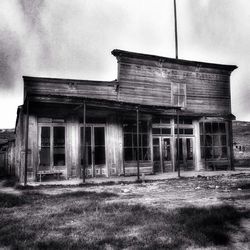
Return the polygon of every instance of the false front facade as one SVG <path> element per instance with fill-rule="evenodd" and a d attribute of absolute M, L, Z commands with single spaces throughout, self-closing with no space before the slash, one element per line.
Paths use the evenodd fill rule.
<path fill-rule="evenodd" d="M 22 181 L 27 173 L 27 179 L 35 180 L 40 174 L 53 173 L 61 174 L 66 178 L 81 177 L 84 173 L 88 177 L 130 175 L 141 173 L 151 174 L 176 171 L 178 166 L 182 171 L 193 170 L 206 170 L 229 169 L 233 168 L 232 134 L 232 121 L 234 117 L 231 113 L 230 80 L 231 72 L 237 67 L 232 65 L 223 65 L 181 60 L 117 50 L 113 50 L 112 54 L 118 59 L 118 73 L 117 80 L 111 82 L 31 77 L 24 77 L 24 104 L 19 108 L 16 129 L 16 172 Z"/>

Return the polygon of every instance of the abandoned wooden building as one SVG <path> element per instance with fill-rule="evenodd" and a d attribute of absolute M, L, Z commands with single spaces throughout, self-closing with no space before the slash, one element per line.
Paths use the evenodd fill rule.
<path fill-rule="evenodd" d="M 32 77 L 24 76 L 24 104 L 19 107 L 16 128 L 16 172 L 21 180 L 25 179 L 25 168 L 29 180 L 34 180 L 45 173 L 57 173 L 66 178 L 80 177 L 84 176 L 88 177 L 130 175 L 141 173 L 149 174 L 176 171 L 178 158 L 178 165 L 182 171 L 192 170 L 233 169 L 232 126 L 232 121 L 235 117 L 231 113 L 230 74 L 237 66 L 183 60 L 117 50 L 113 50 L 112 54 L 116 57 L 118 64 L 118 71 L 117 80 L 111 81 L 96 81 Z"/>

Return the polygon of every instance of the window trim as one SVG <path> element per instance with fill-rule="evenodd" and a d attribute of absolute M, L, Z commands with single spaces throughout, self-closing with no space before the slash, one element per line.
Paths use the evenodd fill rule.
<path fill-rule="evenodd" d="M 184 108 L 186 107 L 187 103 L 187 98 L 186 83 L 182 83 L 172 82 L 171 85 L 171 104 L 174 106 L 178 106 Z M 184 104 L 182 105 L 180 105 L 180 96 L 184 96 Z M 178 91 L 178 95 L 174 94 L 174 86 L 177 86 Z M 180 94 L 180 87 L 181 85 L 184 89 L 184 95 Z M 176 105 L 174 102 L 174 96 L 177 96 L 178 100 L 178 102 Z"/>
<path fill-rule="evenodd" d="M 135 132 L 133 131 L 125 132 L 124 125 L 127 124 L 135 124 L 135 122 L 131 121 L 124 121 L 123 124 L 123 158 L 125 163 L 134 162 L 135 162 L 138 160 L 136 159 L 137 155 L 137 147 L 133 142 L 133 137 L 138 135 L 136 131 Z M 139 157 L 144 155 L 143 154 L 144 149 L 147 149 L 148 154 L 148 158 L 147 160 L 143 159 L 139 159 L 139 161 L 144 162 L 146 162 L 151 161 L 152 155 L 151 143 L 150 142 L 151 138 L 149 121 L 139 121 L 147 123 L 147 131 L 145 132 L 139 131 Z M 132 142 L 131 146 L 125 146 L 125 134 L 129 134 L 132 138 Z M 126 160 L 125 157 L 125 149 L 132 149 L 132 160 Z M 143 144 L 143 135 L 147 135 L 148 145 L 144 147 Z M 134 152 L 135 150 L 135 153 L 133 153 Z"/>
<path fill-rule="evenodd" d="M 50 129 L 50 163 L 49 167 L 51 170 L 55 168 L 67 168 L 67 145 L 66 141 L 67 133 L 67 128 L 66 124 L 58 123 L 38 123 L 38 170 L 40 167 L 40 157 L 41 143 L 41 139 L 42 127 L 49 127 Z M 65 164 L 63 165 L 57 165 L 59 166 L 54 165 L 54 127 L 64 127 L 65 139 L 65 146 L 64 144 L 65 152 Z"/>

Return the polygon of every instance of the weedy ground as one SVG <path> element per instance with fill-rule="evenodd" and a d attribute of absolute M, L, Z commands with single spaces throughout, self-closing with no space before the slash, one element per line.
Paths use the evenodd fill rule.
<path fill-rule="evenodd" d="M 250 174 L 242 174 L 240 175 L 187 178 L 157 181 L 140 184 L 125 184 L 72 187 L 67 186 L 51 187 L 41 187 L 22 189 L 7 187 L 15 185 L 10 181 L 4 182 L 0 193 L 0 247 L 12 249 L 189 249 L 249 249 L 250 215 Z"/>

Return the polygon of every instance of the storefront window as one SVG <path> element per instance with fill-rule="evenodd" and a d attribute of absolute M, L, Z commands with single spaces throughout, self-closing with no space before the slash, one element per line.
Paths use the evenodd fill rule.
<path fill-rule="evenodd" d="M 124 157 L 125 161 L 136 161 L 137 159 L 137 132 L 136 123 L 135 123 L 128 121 L 129 122 L 124 122 L 123 129 L 124 127 Z M 150 160 L 150 149 L 149 136 L 149 132 L 148 123 L 143 121 L 141 121 L 139 127 L 140 128 L 139 133 L 139 160 L 144 161 Z"/>
<path fill-rule="evenodd" d="M 204 122 L 200 123 L 200 137 L 201 153 L 201 157 L 206 159 L 210 159 L 215 160 L 228 158 L 227 157 L 228 152 L 227 147 L 227 143 L 226 124 L 223 122 Z"/>

